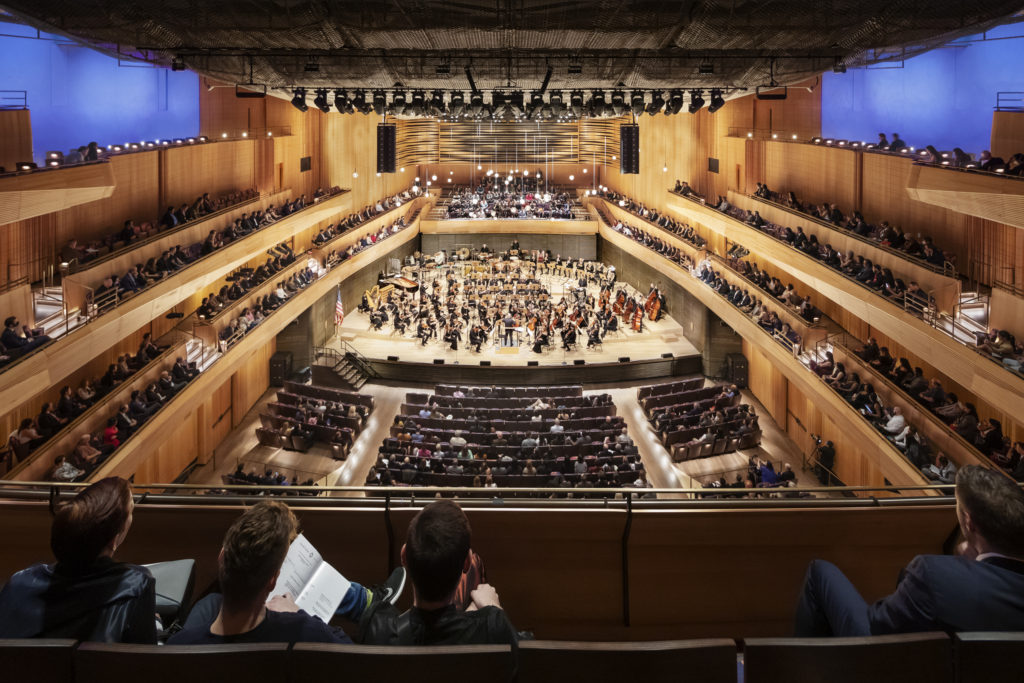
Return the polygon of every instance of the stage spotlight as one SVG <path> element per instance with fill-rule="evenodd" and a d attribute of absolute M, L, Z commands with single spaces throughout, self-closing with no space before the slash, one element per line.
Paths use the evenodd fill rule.
<path fill-rule="evenodd" d="M 305 101 L 306 97 L 306 92 L 305 88 L 298 88 L 294 90 L 292 102 L 291 103 L 295 108 L 302 112 L 308 111 L 308 106 Z"/>
<path fill-rule="evenodd" d="M 720 89 L 712 89 L 711 91 L 710 102 L 708 108 L 709 113 L 715 113 L 726 103 Z"/>
<path fill-rule="evenodd" d="M 523 92 L 519 91 L 514 91 L 507 99 L 507 109 L 510 114 L 517 117 L 525 115 L 524 98 Z"/>
<path fill-rule="evenodd" d="M 434 90 L 429 105 L 429 113 L 436 117 L 442 116 L 446 113 L 445 110 L 444 95 L 442 90 Z"/>
<path fill-rule="evenodd" d="M 704 106 L 705 100 L 703 99 L 701 90 L 690 90 L 690 97 L 691 101 L 688 110 L 690 114 L 694 114 Z"/>
<path fill-rule="evenodd" d="M 345 90 L 339 90 L 335 90 L 334 97 L 334 105 L 337 111 L 343 114 L 354 113 L 354 107 Z"/>
<path fill-rule="evenodd" d="M 314 100 L 314 105 L 324 113 L 329 113 L 331 109 L 327 99 L 327 89 L 317 89 L 315 92 L 316 96 Z"/>
<path fill-rule="evenodd" d="M 615 116 L 620 116 L 627 110 L 627 106 L 625 102 L 625 94 L 621 91 L 612 91 L 610 107 Z"/>
<path fill-rule="evenodd" d="M 466 107 L 464 96 L 461 91 L 452 91 L 448 108 L 450 114 L 455 117 L 461 116 Z"/>
<path fill-rule="evenodd" d="M 570 110 L 574 116 L 579 117 L 583 115 L 584 103 L 584 93 L 580 90 L 573 90 L 570 95 Z"/>
<path fill-rule="evenodd" d="M 543 95 L 538 91 L 534 91 L 530 97 L 530 102 L 527 108 L 527 118 L 532 120 L 535 116 L 539 116 L 543 110 L 544 106 Z"/>
<path fill-rule="evenodd" d="M 549 98 L 549 103 L 552 115 L 556 117 L 560 117 L 565 113 L 566 109 L 565 103 L 564 103 L 562 91 L 556 90 L 551 92 Z"/>
<path fill-rule="evenodd" d="M 600 117 L 605 115 L 606 105 L 605 95 L 604 91 L 598 90 L 594 90 L 588 108 L 591 116 Z"/>
<path fill-rule="evenodd" d="M 832 69 L 834 73 L 839 74 L 846 73 L 847 69 L 842 57 L 836 56 L 833 61 L 833 65 Z"/>
<path fill-rule="evenodd" d="M 397 92 L 392 96 L 392 100 L 390 106 L 390 113 L 393 115 L 400 115 L 405 113 L 407 106 L 407 95 L 403 92 Z"/>
<path fill-rule="evenodd" d="M 635 90 L 631 92 L 630 103 L 630 109 L 635 116 L 639 116 L 643 114 L 645 108 L 644 97 L 644 92 L 641 90 Z"/>
<path fill-rule="evenodd" d="M 471 93 L 469 106 L 468 104 L 469 113 L 474 116 L 479 116 L 484 109 L 483 93 L 475 92 Z"/>
<path fill-rule="evenodd" d="M 387 110 L 387 100 L 385 91 L 378 90 L 373 93 L 373 111 L 379 116 L 383 116 Z"/>
<path fill-rule="evenodd" d="M 670 92 L 670 97 L 665 113 L 674 115 L 679 113 L 682 109 L 683 103 L 683 94 L 681 90 L 674 90 Z"/>
<path fill-rule="evenodd" d="M 651 103 L 647 105 L 646 110 L 647 113 L 652 116 L 661 112 L 665 106 L 665 101 L 663 97 L 663 93 L 660 91 L 652 91 L 652 99 Z"/>
<path fill-rule="evenodd" d="M 426 99 L 424 91 L 413 91 L 412 96 L 411 103 L 407 105 L 405 112 L 407 115 L 418 116 L 422 116 L 426 114 Z"/>

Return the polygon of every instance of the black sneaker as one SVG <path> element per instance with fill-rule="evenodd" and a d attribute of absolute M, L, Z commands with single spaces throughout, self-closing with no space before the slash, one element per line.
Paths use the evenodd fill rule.
<path fill-rule="evenodd" d="M 375 586 L 371 588 L 374 598 L 374 602 L 378 601 L 388 604 L 395 604 L 401 595 L 405 586 L 407 573 L 404 567 L 397 567 L 383 584 Z"/>

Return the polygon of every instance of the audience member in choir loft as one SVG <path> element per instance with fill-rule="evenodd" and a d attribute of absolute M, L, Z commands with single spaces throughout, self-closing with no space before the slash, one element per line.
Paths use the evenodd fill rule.
<path fill-rule="evenodd" d="M 192 3 L 6 0 L 0 9 L 0 523 L 7 541 L 0 565 L 0 667 L 5 681 L 321 680 L 533 681 L 991 683 L 1019 681 L 1024 652 L 1024 57 L 1024 1 L 952 2 L 573 3 L 449 2 Z"/>

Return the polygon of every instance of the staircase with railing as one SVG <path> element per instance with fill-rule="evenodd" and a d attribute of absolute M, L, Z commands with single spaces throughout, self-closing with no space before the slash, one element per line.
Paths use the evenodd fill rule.
<path fill-rule="evenodd" d="M 314 383 L 332 386 L 340 386 L 356 392 L 372 377 L 377 377 L 378 373 L 373 368 L 368 358 L 364 357 L 352 344 L 340 339 L 340 351 L 329 347 L 315 347 L 313 365 Z"/>

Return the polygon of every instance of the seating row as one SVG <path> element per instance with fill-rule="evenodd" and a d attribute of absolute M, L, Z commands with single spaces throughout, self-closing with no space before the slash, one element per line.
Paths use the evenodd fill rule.
<path fill-rule="evenodd" d="M 467 398 L 474 396 L 484 398 L 522 398 L 529 397 L 533 399 L 540 397 L 545 398 L 559 396 L 582 396 L 583 389 L 581 385 L 522 386 L 468 386 L 439 384 L 435 386 L 435 394 L 443 396 L 452 396 L 457 391 L 461 391 Z"/>
<path fill-rule="evenodd" d="M 655 394 L 659 395 L 664 394 L 678 393 L 700 388 L 704 385 L 704 377 L 698 377 L 684 380 L 654 385 L 639 387 L 637 391 L 637 399 L 642 402 L 646 398 Z"/>
<path fill-rule="evenodd" d="M 531 409 L 526 413 L 526 408 L 454 408 L 446 406 L 439 406 L 446 415 L 451 415 L 453 419 L 465 419 L 475 415 L 480 421 L 505 420 L 515 419 L 519 415 L 528 414 L 530 418 L 538 414 L 547 419 L 556 417 L 567 410 L 577 417 L 598 417 L 616 414 L 616 407 L 613 403 L 607 405 L 565 408 Z M 414 404 L 404 403 L 400 409 L 402 415 L 417 415 L 425 406 L 421 404 Z"/>
<path fill-rule="evenodd" d="M 342 403 L 352 403 L 372 409 L 374 405 L 374 400 L 372 396 L 332 388 L 299 383 L 287 380 L 284 385 L 284 390 L 292 394 Z"/>
<path fill-rule="evenodd" d="M 960 633 L 951 638 L 941 633 L 828 639 L 754 638 L 738 642 L 728 639 L 617 642 L 521 641 L 515 651 L 508 645 L 423 646 L 415 647 L 315 644 L 243 644 L 204 646 L 165 646 L 83 643 L 67 640 L 0 640 L 0 667 L 10 681 L 98 683 L 178 683 L 188 679 L 265 681 L 277 683 L 327 680 L 342 672 L 351 680 L 412 680 L 445 683 L 514 680 L 524 683 L 560 683 L 575 679 L 591 683 L 635 681 L 666 683 L 692 679 L 704 683 L 736 683 L 739 653 L 742 680 L 748 683 L 790 683 L 794 681 L 934 683 L 1001 683 L 1021 680 L 1017 664 L 1024 655 L 1024 634 Z"/>

